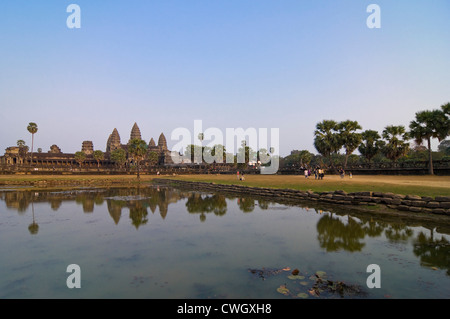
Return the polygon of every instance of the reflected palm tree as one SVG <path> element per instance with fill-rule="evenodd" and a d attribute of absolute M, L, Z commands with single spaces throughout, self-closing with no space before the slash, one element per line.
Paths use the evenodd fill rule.
<path fill-rule="evenodd" d="M 35 235 L 37 234 L 39 230 L 39 226 L 36 222 L 35 219 L 34 208 L 34 204 L 35 203 L 31 202 L 32 210 L 32 218 L 33 218 L 32 222 L 28 227 L 28 229 L 31 235 Z"/>
<path fill-rule="evenodd" d="M 130 212 L 129 216 L 131 220 L 132 225 L 138 230 L 139 226 L 147 224 L 148 220 L 147 215 L 148 215 L 147 208 L 143 206 L 141 202 L 136 202 L 130 208 Z"/>

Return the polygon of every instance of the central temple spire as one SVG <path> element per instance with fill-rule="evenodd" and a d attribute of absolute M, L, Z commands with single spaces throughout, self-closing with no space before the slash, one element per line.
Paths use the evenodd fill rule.
<path fill-rule="evenodd" d="M 138 123 L 134 123 L 134 124 L 131 131 L 129 143 L 132 139 L 138 138 L 136 139 L 142 139 L 141 137 L 141 133 L 139 128 L 137 124 Z"/>

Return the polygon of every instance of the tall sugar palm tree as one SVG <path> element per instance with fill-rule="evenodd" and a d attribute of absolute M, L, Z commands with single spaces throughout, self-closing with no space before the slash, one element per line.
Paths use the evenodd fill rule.
<path fill-rule="evenodd" d="M 361 154 L 361 155 L 365 157 L 369 163 L 373 157 L 379 153 L 384 145 L 384 142 L 380 140 L 382 138 L 381 137 L 377 131 L 373 130 L 367 130 L 363 132 L 362 133 L 362 142 L 358 148 L 358 150 Z"/>
<path fill-rule="evenodd" d="M 339 124 L 333 120 L 324 120 L 316 124 L 316 129 L 314 133 L 314 145 L 317 151 L 322 155 L 328 159 L 333 170 L 334 170 L 334 165 L 332 159 L 332 155 L 340 150 L 342 146 L 342 142 L 339 136 L 337 125 Z"/>
<path fill-rule="evenodd" d="M 33 157 L 33 152 L 34 138 L 34 134 L 38 131 L 38 127 L 36 123 L 32 122 L 30 122 L 27 127 L 27 129 L 32 135 L 31 155 L 31 157 L 30 165 L 32 165 Z"/>
<path fill-rule="evenodd" d="M 429 169 L 429 174 L 432 175 L 434 174 L 432 157 L 431 138 L 436 138 L 440 141 L 444 140 L 448 134 L 449 128 L 448 119 L 443 111 L 439 110 L 433 110 L 431 111 L 427 110 L 425 111 L 417 112 L 415 120 L 411 121 L 409 126 L 410 128 L 410 135 L 415 141 L 420 146 L 425 139 L 427 141 Z"/>
<path fill-rule="evenodd" d="M 146 157 L 147 151 L 148 146 L 146 142 L 140 139 L 136 138 L 135 138 L 130 141 L 130 142 L 128 146 L 128 152 L 132 159 L 136 162 L 137 168 L 137 178 L 140 179 L 140 162 Z"/>
<path fill-rule="evenodd" d="M 395 162 L 401 157 L 406 155 L 409 149 L 409 143 L 405 141 L 410 138 L 407 133 L 404 126 L 395 126 L 391 125 L 384 128 L 382 133 L 382 137 L 386 140 L 386 144 L 383 148 L 383 152 L 387 158 Z"/>
<path fill-rule="evenodd" d="M 361 143 L 362 137 L 361 133 L 358 133 L 355 131 L 363 129 L 356 121 L 347 120 L 342 122 L 338 123 L 337 128 L 339 131 L 339 136 L 346 153 L 345 156 L 344 169 L 346 169 L 347 164 L 349 155 L 353 153 Z"/>

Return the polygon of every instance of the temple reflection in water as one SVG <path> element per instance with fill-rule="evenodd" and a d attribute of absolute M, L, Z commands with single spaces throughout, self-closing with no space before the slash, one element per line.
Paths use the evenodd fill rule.
<path fill-rule="evenodd" d="M 47 203 L 53 211 L 58 211 L 64 202 L 74 202 L 81 207 L 84 213 L 93 214 L 96 206 L 106 205 L 109 214 L 116 225 L 123 219 L 124 207 L 129 211 L 128 217 L 131 223 L 136 229 L 148 223 L 150 211 L 152 215 L 158 214 L 164 220 L 167 216 L 170 205 L 182 201 L 188 214 L 198 214 L 200 222 L 205 222 L 208 215 L 220 217 L 225 216 L 230 205 L 246 214 L 254 212 L 257 206 L 260 210 L 275 211 L 284 207 L 274 202 L 245 196 L 239 197 L 215 193 L 209 194 L 166 187 L 153 186 L 137 188 L 83 189 L 55 191 L 15 191 L 7 190 L 0 192 L 0 200 L 4 201 L 7 208 L 16 211 L 21 215 L 31 211 L 32 219 L 28 229 L 31 235 L 36 235 L 39 231 L 39 218 L 35 217 L 34 206 L 38 204 Z M 352 252 L 360 252 L 366 247 L 365 238 L 385 237 L 390 243 L 407 242 L 412 242 L 414 254 L 419 257 L 424 265 L 446 269 L 448 275 L 450 275 L 450 242 L 441 234 L 449 235 L 450 229 L 430 222 L 404 221 L 397 218 L 377 216 L 376 220 L 370 215 L 355 211 L 351 212 L 330 208 L 325 211 L 321 208 L 311 208 L 303 206 L 306 210 L 313 211 L 317 214 L 321 215 L 316 225 L 317 241 L 322 249 L 327 252 L 345 251 Z M 420 226 L 421 231 L 413 231 Z"/>

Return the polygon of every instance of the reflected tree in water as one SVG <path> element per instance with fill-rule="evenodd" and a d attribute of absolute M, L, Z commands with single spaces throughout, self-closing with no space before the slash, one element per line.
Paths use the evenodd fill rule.
<path fill-rule="evenodd" d="M 409 238 L 413 236 L 413 232 L 412 229 L 403 224 L 397 223 L 391 223 L 384 231 L 385 235 L 390 242 L 394 242 L 405 241 L 409 239 Z"/>
<path fill-rule="evenodd" d="M 258 202 L 258 206 L 261 208 L 259 209 L 266 210 L 270 207 L 269 206 L 270 202 L 268 201 L 259 199 Z"/>
<path fill-rule="evenodd" d="M 450 242 L 443 236 L 439 239 L 434 239 L 432 234 L 428 237 L 424 232 L 420 232 L 413 242 L 413 251 L 415 255 L 419 257 L 422 266 L 431 267 L 437 267 L 441 269 L 445 269 L 448 276 L 450 276 Z"/>
<path fill-rule="evenodd" d="M 368 220 L 364 220 L 364 223 L 362 227 L 366 235 L 368 235 L 370 237 L 376 237 L 380 236 L 383 232 L 385 228 L 385 223 L 382 223 L 375 221 L 371 218 Z"/>
<path fill-rule="evenodd" d="M 137 201 L 135 203 L 129 206 L 128 206 L 130 210 L 129 216 L 131 220 L 132 225 L 138 230 L 139 226 L 147 224 L 148 220 L 147 215 L 148 215 L 147 208 L 143 206 L 141 202 Z"/>
<path fill-rule="evenodd" d="M 35 235 L 37 234 L 39 230 L 39 226 L 36 222 L 35 219 L 34 208 L 34 204 L 33 202 L 31 203 L 32 209 L 32 222 L 28 227 L 28 229 L 31 235 Z"/>
<path fill-rule="evenodd" d="M 200 193 L 191 193 L 188 198 L 186 204 L 187 211 L 192 214 L 200 213 L 200 219 L 202 222 L 206 220 L 206 213 L 213 213 L 217 216 L 221 216 L 226 215 L 227 207 L 226 196 L 218 194 L 208 195 L 204 195 Z"/>
<path fill-rule="evenodd" d="M 361 224 L 349 216 L 347 224 L 346 224 L 339 218 L 327 214 L 322 217 L 317 224 L 318 240 L 321 248 L 325 248 L 327 252 L 337 251 L 342 249 L 350 252 L 361 251 L 365 244 L 359 241 L 364 238 L 365 234 Z"/>
<path fill-rule="evenodd" d="M 253 212 L 253 211 L 255 208 L 255 201 L 253 198 L 247 197 L 238 198 L 238 200 L 237 201 L 239 209 L 245 213 Z"/>

